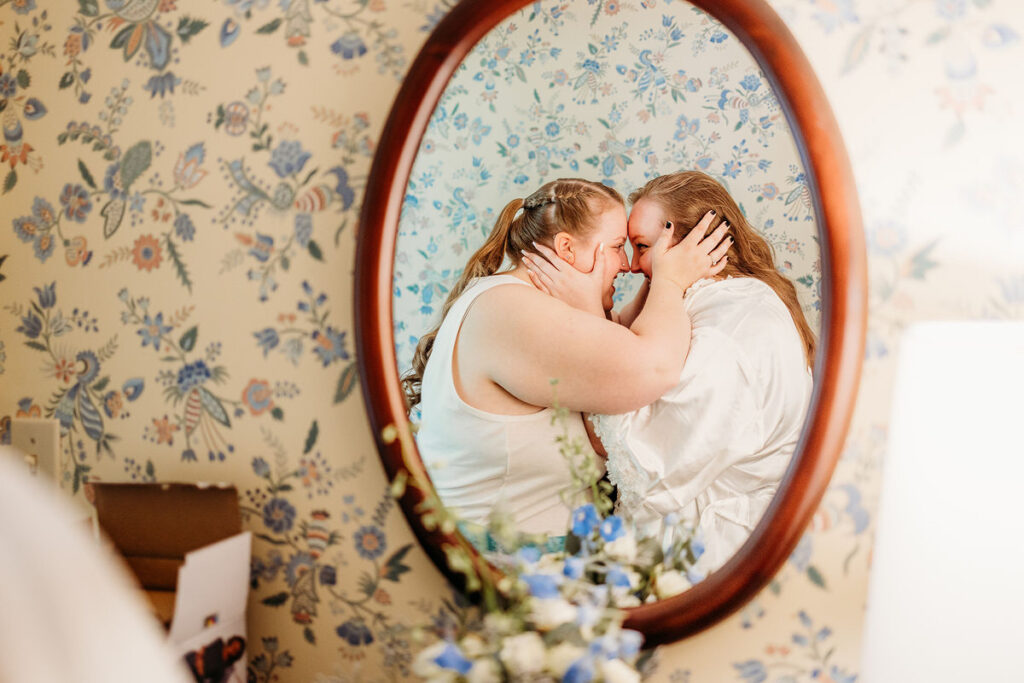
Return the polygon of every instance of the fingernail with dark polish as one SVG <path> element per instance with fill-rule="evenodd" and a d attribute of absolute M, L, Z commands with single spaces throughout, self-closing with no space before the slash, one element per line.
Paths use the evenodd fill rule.
<path fill-rule="evenodd" d="M 712 209 L 713 210 L 710 210 L 711 215 L 716 215 L 716 211 Z"/>

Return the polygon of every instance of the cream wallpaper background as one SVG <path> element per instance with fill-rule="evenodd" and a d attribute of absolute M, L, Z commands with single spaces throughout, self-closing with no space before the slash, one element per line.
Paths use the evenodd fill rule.
<path fill-rule="evenodd" d="M 200 3 L 181 0 L 0 0 L 0 275 L 0 415 L 48 414 L 66 424 L 65 485 L 71 491 L 82 478 L 228 480 L 239 485 L 248 528 L 256 532 L 250 617 L 250 680 L 319 681 L 403 679 L 415 649 L 407 627 L 449 619 L 444 582 L 423 555 L 386 494 L 353 371 L 351 280 L 358 208 L 375 143 L 405 68 L 447 6 L 420 0 L 225 0 Z M 840 123 L 857 177 L 869 247 L 870 308 L 867 357 L 856 414 L 841 463 L 811 528 L 773 584 L 741 612 L 705 633 L 661 651 L 658 681 L 855 681 L 892 378 L 901 328 L 923 318 L 1024 318 L 1024 150 L 1015 124 L 1024 99 L 1019 84 L 1024 12 L 1014 0 L 772 0 L 815 66 Z M 586 10 L 627 16 L 651 4 L 667 14 L 687 11 L 681 2 L 592 0 Z"/>

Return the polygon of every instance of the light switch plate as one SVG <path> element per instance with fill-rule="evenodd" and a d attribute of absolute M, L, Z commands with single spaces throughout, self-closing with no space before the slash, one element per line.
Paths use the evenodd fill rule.
<path fill-rule="evenodd" d="M 26 454 L 28 465 L 33 469 L 33 473 L 39 473 L 58 483 L 60 475 L 60 443 L 59 422 L 55 419 L 29 418 L 11 418 L 11 445 Z"/>

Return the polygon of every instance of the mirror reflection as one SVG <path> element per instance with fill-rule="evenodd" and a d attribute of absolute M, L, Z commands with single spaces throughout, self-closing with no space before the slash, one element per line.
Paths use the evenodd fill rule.
<path fill-rule="evenodd" d="M 429 123 L 411 174 L 399 228 L 394 277 L 395 346 L 421 456 L 442 501 L 458 512 L 468 538 L 487 552 L 501 545 L 480 530 L 497 509 L 524 532 L 541 535 L 546 550 L 563 548 L 574 508 L 600 491 L 589 480 L 602 476 L 613 491 L 616 513 L 638 529 L 680 524 L 694 531 L 705 549 L 694 569 L 698 578 L 718 568 L 739 548 L 764 514 L 793 455 L 810 400 L 815 339 L 819 324 L 821 265 L 812 199 L 793 137 L 772 88 L 744 46 L 718 22 L 690 5 L 645 2 L 633 7 L 580 1 L 533 3 L 501 23 L 479 42 L 451 79 Z"/>

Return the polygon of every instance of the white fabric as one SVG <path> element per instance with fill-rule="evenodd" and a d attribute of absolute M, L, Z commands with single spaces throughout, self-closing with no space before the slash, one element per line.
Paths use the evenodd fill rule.
<path fill-rule="evenodd" d="M 570 471 L 555 442 L 563 434 L 563 425 L 552 423 L 554 412 L 550 407 L 528 415 L 504 415 L 487 412 L 469 405 L 457 394 L 452 373 L 452 358 L 455 342 L 467 310 L 479 295 L 493 287 L 512 284 L 529 285 L 516 277 L 502 274 L 479 278 L 470 284 L 449 311 L 437 334 L 422 380 L 421 423 L 416 438 L 423 461 L 442 502 L 448 507 L 456 509 L 462 519 L 479 524 L 486 524 L 490 513 L 500 502 L 522 532 L 564 535 L 568 527 L 570 510 L 559 495 L 571 485 Z M 580 413 L 571 413 L 566 427 L 570 439 L 579 440 L 586 452 L 593 454 Z"/>
<path fill-rule="evenodd" d="M 685 304 L 693 326 L 690 349 L 678 384 L 649 406 L 627 414 L 593 416 L 594 425 L 608 453 L 608 475 L 619 491 L 618 510 L 643 526 L 658 523 L 672 512 L 699 528 L 707 549 L 697 568 L 709 573 L 720 566 L 741 546 L 760 519 L 771 500 L 795 450 L 811 396 L 812 379 L 806 364 L 803 345 L 788 309 L 769 286 L 754 278 L 731 278 L 717 281 L 701 280 L 686 293 Z"/>
<path fill-rule="evenodd" d="M 139 680 L 154 683 L 184 683 L 193 679 L 171 650 L 155 618 L 150 615 L 139 590 L 133 584 L 125 568 L 89 535 L 84 522 L 54 488 L 29 475 L 20 461 L 0 451 L 0 669 L 0 681 L 43 683 L 132 683 Z"/>

